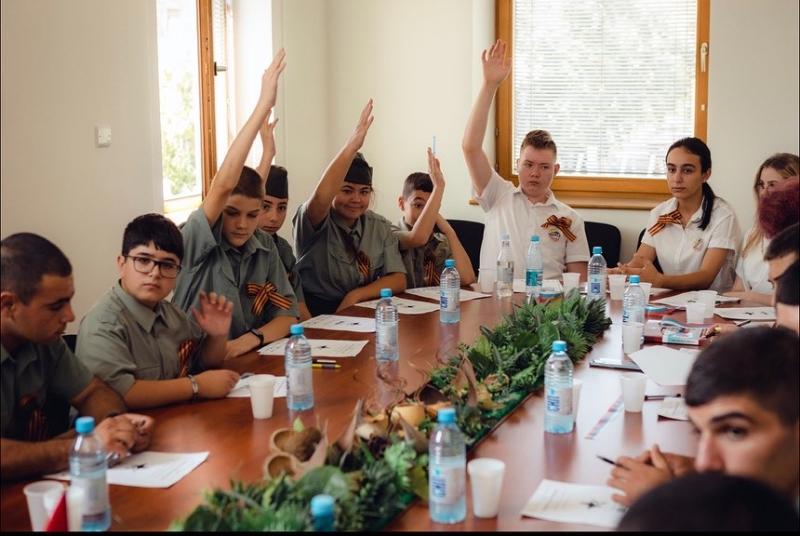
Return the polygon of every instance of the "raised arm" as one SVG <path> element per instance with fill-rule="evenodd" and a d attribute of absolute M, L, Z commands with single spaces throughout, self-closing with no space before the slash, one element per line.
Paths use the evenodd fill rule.
<path fill-rule="evenodd" d="M 432 193 L 411 230 L 407 231 L 401 231 L 397 233 L 401 251 L 423 246 L 426 244 L 430 237 L 437 220 L 438 215 L 441 205 L 445 184 L 439 161 L 433 154 L 429 147 L 427 151 L 428 165 L 428 169 L 433 185 Z"/>
<path fill-rule="evenodd" d="M 508 76 L 511 70 L 511 60 L 505 57 L 506 49 L 506 43 L 500 39 L 490 47 L 482 52 L 483 83 L 476 99 L 469 117 L 462 142 L 462 149 L 470 176 L 475 190 L 478 195 L 482 194 L 492 175 L 492 168 L 483 148 L 483 141 L 486 129 L 490 107 L 495 94 L 502 81 Z"/>
<path fill-rule="evenodd" d="M 332 200 L 339 191 L 349 168 L 356 154 L 363 145 L 366 135 L 374 118 L 372 114 L 373 102 L 371 98 L 362 111 L 356 128 L 346 143 L 326 168 L 321 178 L 317 184 L 308 202 L 306 213 L 312 225 L 315 229 L 323 222 L 329 211 Z"/>
<path fill-rule="evenodd" d="M 267 121 L 263 122 L 259 130 L 259 134 L 262 144 L 262 156 L 256 170 L 263 182 L 266 182 L 271 163 L 276 153 L 276 148 L 274 138 L 274 130 L 278 120 L 277 118 L 271 122 Z"/>
<path fill-rule="evenodd" d="M 457 270 L 459 274 L 462 287 L 476 282 L 476 278 L 471 261 L 466 251 L 460 241 L 455 231 L 445 218 L 439 215 L 436 223 L 440 230 L 448 239 L 452 253 L 452 256 L 455 261 Z"/>
<path fill-rule="evenodd" d="M 264 71 L 259 99 L 252 113 L 234 140 L 212 182 L 211 187 L 202 204 L 203 209 L 210 225 L 214 224 L 219 218 L 229 196 L 237 184 L 249 150 L 261 125 L 266 121 L 276 101 L 278 80 L 286 65 L 285 61 L 285 53 L 282 48 L 275 56 L 270 66 Z"/>

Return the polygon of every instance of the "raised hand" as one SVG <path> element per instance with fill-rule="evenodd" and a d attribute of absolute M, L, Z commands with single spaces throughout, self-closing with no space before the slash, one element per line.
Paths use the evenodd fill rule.
<path fill-rule="evenodd" d="M 511 70 L 511 65 L 510 58 L 506 58 L 506 44 L 503 40 L 499 39 L 488 49 L 483 51 L 482 56 L 483 77 L 485 82 L 494 86 L 498 86 L 509 74 Z"/>
<path fill-rule="evenodd" d="M 259 99 L 261 104 L 265 105 L 268 108 L 272 108 L 275 104 L 277 96 L 277 86 L 280 75 L 286 66 L 285 58 L 286 54 L 282 47 L 276 54 L 270 66 L 265 70 L 262 76 L 262 82 L 261 91 Z"/>
<path fill-rule="evenodd" d="M 231 370 L 222 369 L 220 370 L 211 370 L 200 373 L 195 378 L 198 384 L 198 396 L 208 399 L 222 398 L 229 393 L 239 379 L 239 374 Z"/>
<path fill-rule="evenodd" d="M 210 336 L 226 336 L 229 334 L 232 316 L 233 303 L 227 300 L 224 296 L 213 293 L 207 294 L 201 290 L 199 298 L 200 309 L 192 308 L 192 313 L 198 324 L 204 332 Z"/>
<path fill-rule="evenodd" d="M 265 155 L 270 154 L 274 156 L 276 149 L 274 137 L 274 131 L 278 120 L 277 118 L 271 122 L 268 120 L 263 122 L 259 130 L 259 134 L 262 144 L 263 149 L 262 154 Z"/>
<path fill-rule="evenodd" d="M 442 171 L 441 172 L 440 161 L 433 154 L 431 148 L 427 148 L 428 167 L 428 171 L 435 188 L 444 188 L 445 182 Z"/>
<path fill-rule="evenodd" d="M 362 111 L 357 125 L 353 133 L 347 143 L 349 147 L 355 151 L 358 151 L 362 146 L 368 131 L 374 119 L 372 115 L 373 105 L 372 99 L 370 99 Z"/>

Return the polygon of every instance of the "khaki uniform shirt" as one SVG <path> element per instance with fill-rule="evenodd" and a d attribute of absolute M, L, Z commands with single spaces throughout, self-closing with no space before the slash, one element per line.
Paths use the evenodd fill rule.
<path fill-rule="evenodd" d="M 222 235 L 222 217 L 211 227 L 201 206 L 192 213 L 181 230 L 184 242 L 183 268 L 178 277 L 172 302 L 185 311 L 198 303 L 200 290 L 222 294 L 234 304 L 230 338 L 237 338 L 252 328 L 259 328 L 278 316 L 298 317 L 296 299 L 283 266 L 278 256 L 274 242 L 265 231 L 257 229 L 252 237 L 239 249 L 232 247 Z M 248 294 L 248 284 L 263 285 L 268 282 L 276 286 L 276 292 L 292 302 L 288 309 L 279 308 L 272 300 L 268 301 L 259 314 L 253 311 L 253 299 Z"/>
<path fill-rule="evenodd" d="M 297 266 L 297 262 L 292 247 L 288 241 L 276 234 L 271 235 L 274 240 L 281 261 L 287 274 L 298 303 L 306 301 L 304 299 L 301 280 Z"/>
<path fill-rule="evenodd" d="M 3 438 L 27 440 L 44 440 L 48 437 L 30 428 L 46 428 L 46 424 L 41 422 L 41 414 L 48 397 L 57 396 L 66 404 L 85 389 L 93 379 L 91 372 L 82 365 L 60 337 L 59 340 L 49 345 L 27 343 L 16 350 L 13 356 L 2 346 L 0 356 L 0 396 L 2 403 L 0 410 L 0 434 Z"/>
<path fill-rule="evenodd" d="M 197 324 L 173 303 L 162 301 L 154 310 L 142 304 L 124 290 L 118 281 L 100 300 L 81 321 L 76 348 L 76 354 L 82 363 L 124 397 L 136 380 L 158 380 L 175 379 L 195 370 L 199 364 L 199 350 L 204 334 Z"/>
<path fill-rule="evenodd" d="M 434 286 L 434 282 L 425 280 L 425 259 L 430 255 L 434 263 L 434 273 L 438 276 L 443 272 L 445 260 L 452 257 L 452 251 L 447 237 L 442 233 L 434 231 L 424 246 L 401 251 L 404 264 L 406 270 L 407 288 Z M 400 231 L 410 231 L 411 227 L 406 224 L 402 217 L 397 225 L 392 228 L 396 233 Z"/>
<path fill-rule="evenodd" d="M 406 273 L 399 250 L 398 239 L 392 231 L 390 222 L 385 218 L 369 210 L 358 219 L 353 228 L 349 228 L 331 212 L 315 230 L 306 214 L 307 202 L 298 207 L 293 220 L 293 227 L 298 256 L 298 265 L 305 293 L 340 302 L 350 290 L 363 286 L 391 273 Z M 352 246 L 347 243 L 351 239 L 358 250 L 363 251 L 370 260 L 369 277 L 365 278 L 358 269 Z"/>

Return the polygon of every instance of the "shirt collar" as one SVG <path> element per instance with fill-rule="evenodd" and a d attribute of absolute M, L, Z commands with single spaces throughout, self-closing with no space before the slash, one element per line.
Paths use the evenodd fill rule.
<path fill-rule="evenodd" d="M 552 190 L 548 190 L 548 196 L 544 202 L 531 202 L 529 198 L 525 195 L 520 186 L 518 185 L 513 193 L 521 195 L 531 206 L 556 206 L 556 198 Z"/>
<path fill-rule="evenodd" d="M 347 235 L 359 237 L 358 238 L 359 243 L 363 234 L 363 222 L 365 218 L 365 215 L 360 216 L 356 221 L 354 226 L 351 228 L 344 222 L 331 209 L 331 218 L 335 225 L 344 231 Z"/>
<path fill-rule="evenodd" d="M 695 224 L 699 225 L 702 219 L 703 211 L 703 204 L 701 201 L 701 204 L 697 211 L 691 216 L 690 220 L 687 225 L 691 224 Z M 663 213 L 658 215 L 668 214 L 678 209 L 678 200 L 673 197 L 669 202 L 667 209 Z"/>
<path fill-rule="evenodd" d="M 151 331 L 156 319 L 160 317 L 164 320 L 162 304 L 158 303 L 155 310 L 153 310 L 141 303 L 123 289 L 119 279 L 112 289 L 113 295 L 120 300 L 127 310 L 131 313 L 134 318 L 148 333 Z"/>
<path fill-rule="evenodd" d="M 22 370 L 27 363 L 35 359 L 37 356 L 33 343 L 29 342 L 24 342 L 16 351 L 14 356 L 9 352 L 7 350 L 4 346 L 0 345 L 1 350 L 0 353 L 0 364 L 4 364 L 8 359 L 16 363 L 17 370 Z"/>

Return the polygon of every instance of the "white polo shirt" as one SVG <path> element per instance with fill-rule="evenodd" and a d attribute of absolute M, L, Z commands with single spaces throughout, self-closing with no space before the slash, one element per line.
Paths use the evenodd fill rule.
<path fill-rule="evenodd" d="M 583 219 L 577 212 L 567 205 L 557 200 L 551 191 L 545 203 L 532 203 L 519 188 L 505 180 L 493 171 L 489 182 L 480 197 L 473 189 L 476 199 L 487 215 L 480 257 L 480 268 L 494 270 L 500 250 L 502 233 L 509 234 L 514 263 L 514 277 L 519 280 L 525 277 L 525 262 L 531 236 L 535 234 L 540 235 L 540 245 L 544 263 L 543 278 L 548 279 L 560 278 L 568 262 L 588 262 L 590 257 Z M 570 242 L 559 229 L 553 226 L 541 227 L 551 215 L 570 218 L 572 222 L 570 229 L 576 238 Z"/>
<path fill-rule="evenodd" d="M 767 261 L 764 260 L 764 254 L 769 244 L 769 240 L 762 236 L 760 240 L 753 245 L 749 251 L 744 252 L 744 246 L 757 228 L 753 227 L 747 233 L 742 243 L 742 254 L 740 254 L 737 262 L 735 271 L 737 276 L 741 278 L 745 290 L 766 294 L 772 294 L 774 290 L 773 285 L 769 280 L 769 267 Z"/>
<path fill-rule="evenodd" d="M 694 214 L 685 228 L 678 224 L 671 224 L 666 226 L 653 237 L 648 230 L 656 223 L 659 216 L 667 214 L 677 209 L 678 199 L 672 198 L 656 206 L 650 213 L 647 226 L 642 242 L 654 248 L 663 271 L 664 275 L 682 275 L 699 271 L 706 252 L 709 248 L 717 248 L 729 250 L 726 260 L 709 288 L 720 292 L 730 290 L 734 281 L 734 265 L 741 234 L 735 215 L 729 204 L 718 196 L 715 200 L 710 220 L 705 230 L 699 228 L 703 212 L 702 207 Z"/>

